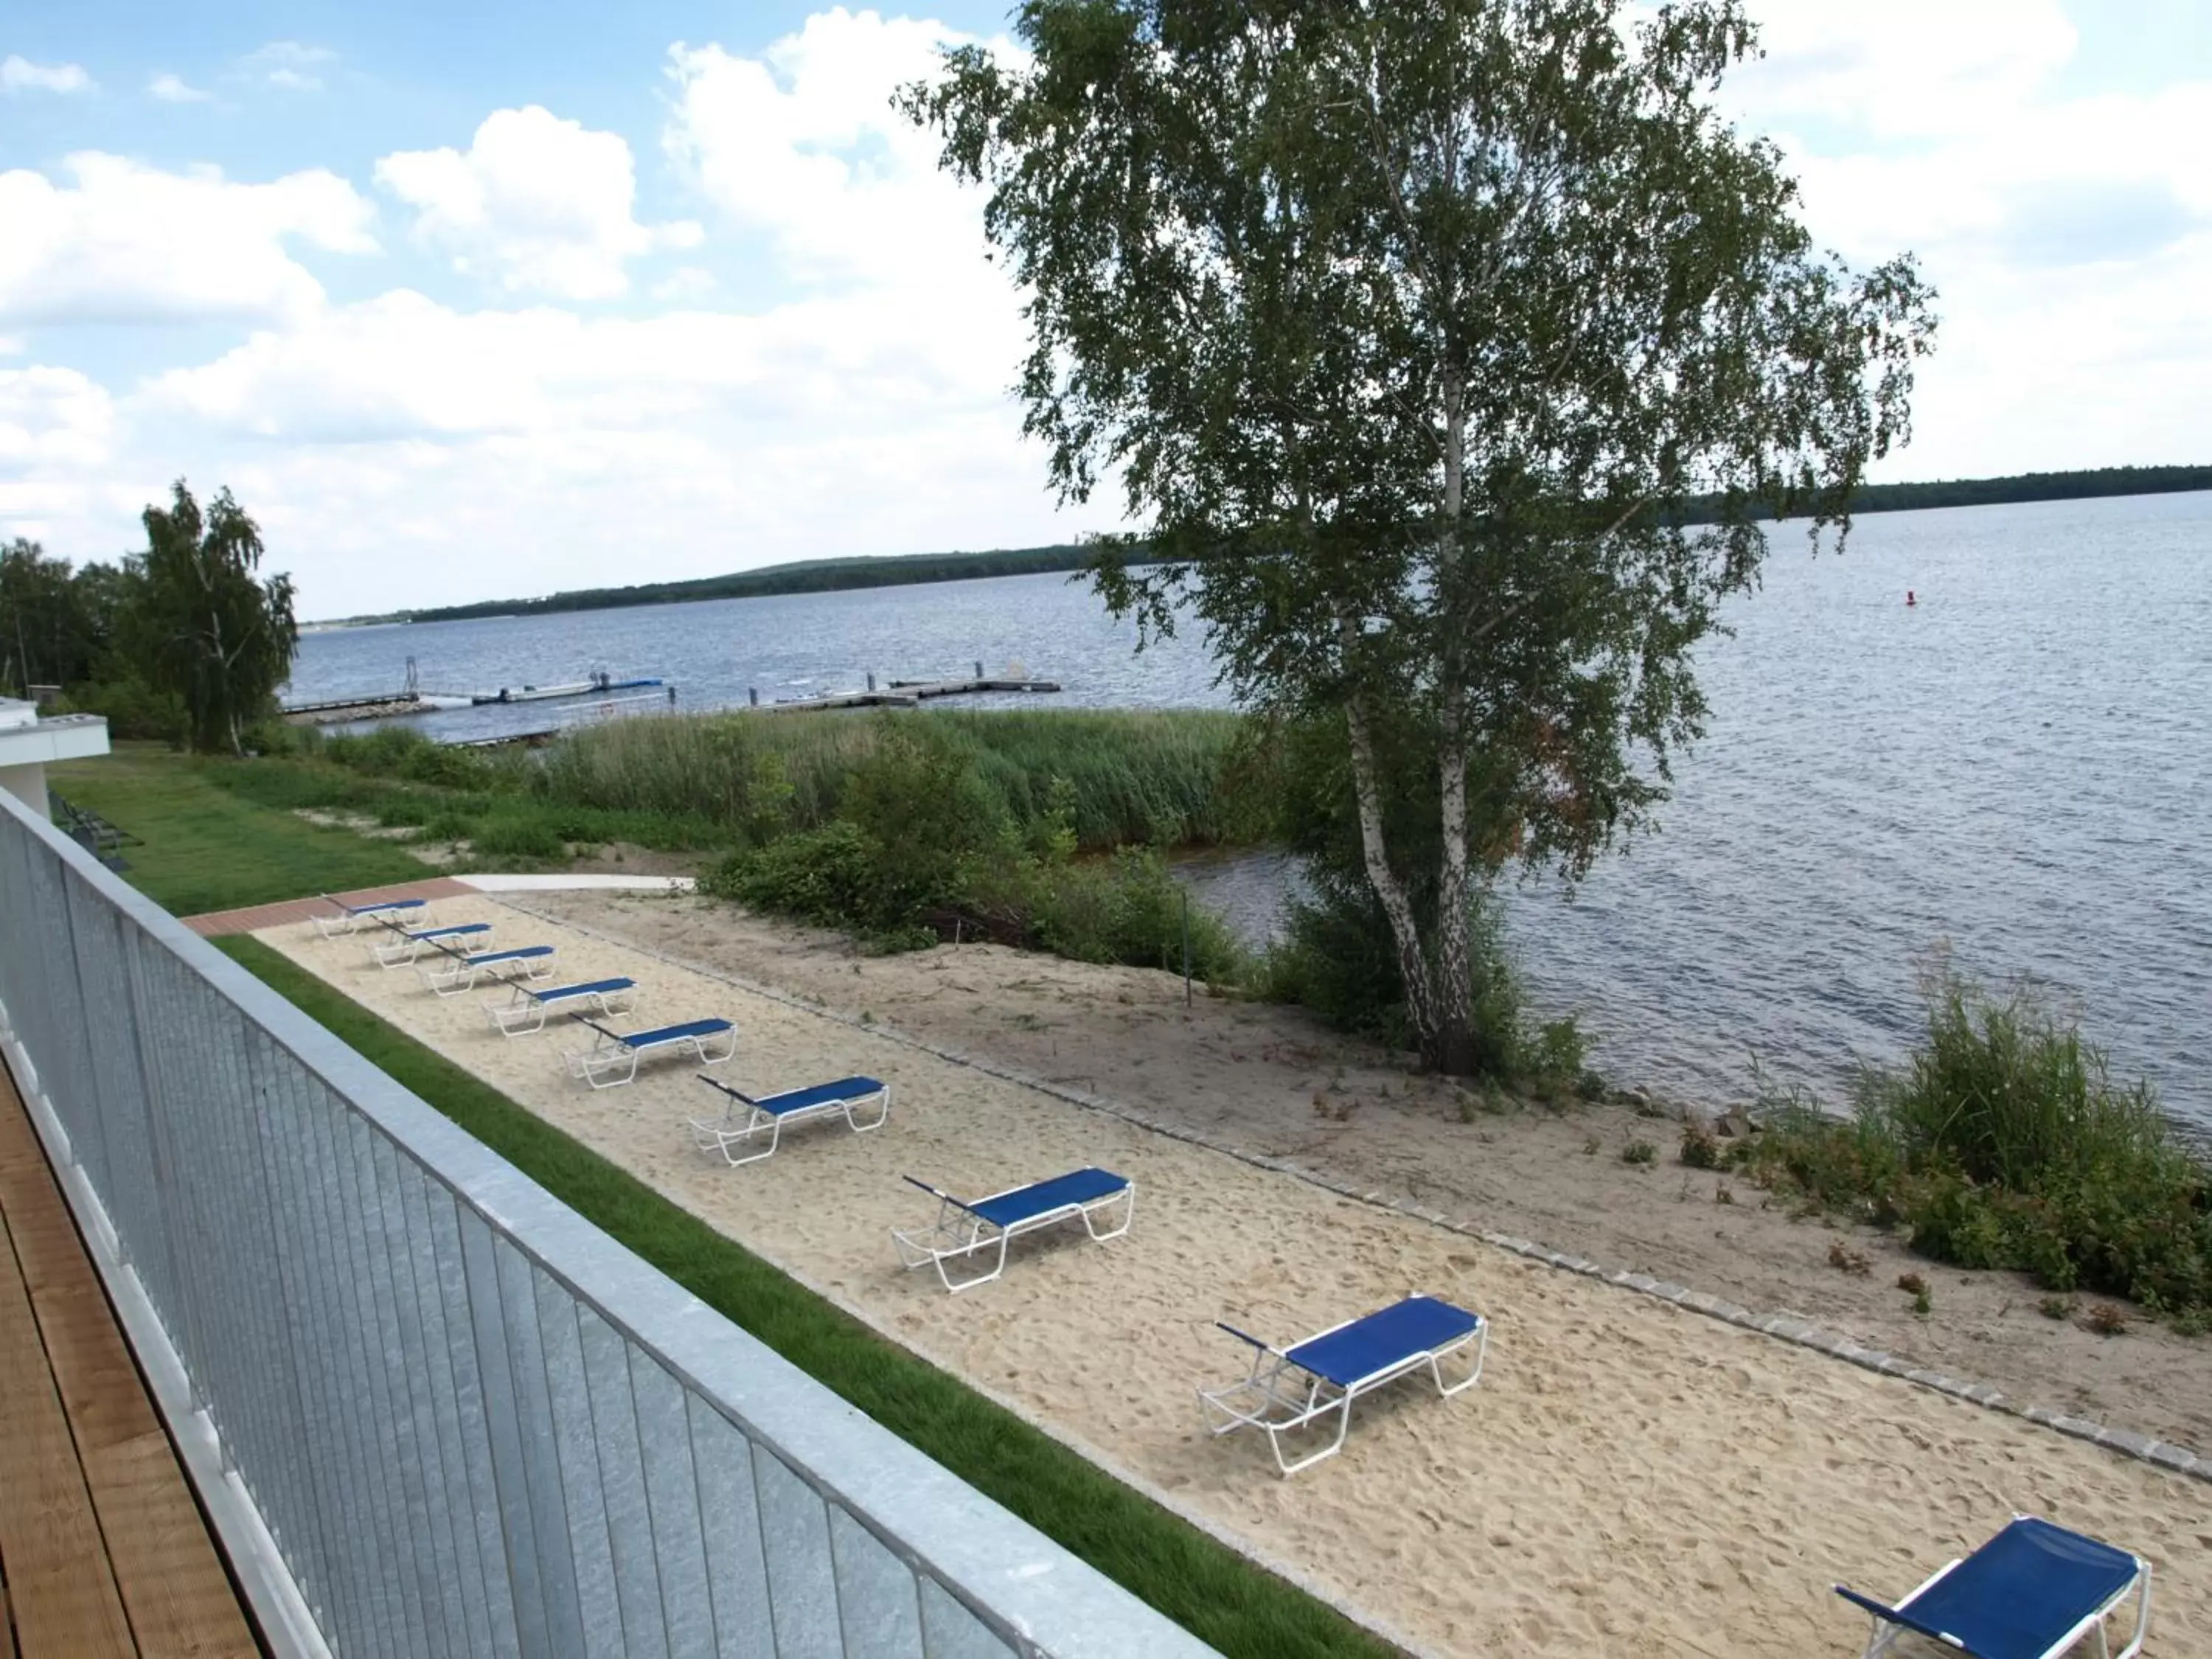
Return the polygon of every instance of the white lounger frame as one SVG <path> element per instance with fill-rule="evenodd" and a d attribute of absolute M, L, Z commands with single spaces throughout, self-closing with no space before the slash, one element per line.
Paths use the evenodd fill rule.
<path fill-rule="evenodd" d="M 1440 1396 L 1448 1398 L 1475 1385 L 1482 1370 L 1489 1326 L 1488 1319 L 1478 1315 L 1475 1328 L 1439 1347 L 1411 1354 L 1343 1388 L 1290 1361 L 1287 1352 L 1223 1322 L 1218 1327 L 1255 1350 L 1252 1369 L 1247 1377 L 1219 1389 L 1197 1389 L 1208 1433 L 1217 1437 L 1246 1425 L 1264 1430 L 1280 1473 L 1286 1477 L 1337 1453 L 1346 1443 L 1353 1401 L 1424 1368 L 1431 1374 Z M 1294 1460 L 1285 1459 L 1283 1438 L 1296 1436 L 1333 1416 L 1335 1433 L 1323 1446 Z M 1442 1361 L 1472 1344 L 1474 1362 L 1466 1376 L 1448 1382 Z M 1360 1322 L 1353 1318 L 1291 1345 L 1302 1346 Z"/>
<path fill-rule="evenodd" d="M 756 1101 L 721 1082 L 702 1075 L 699 1079 L 729 1097 L 724 1115 L 719 1123 L 689 1119 L 698 1150 L 720 1155 L 732 1168 L 770 1158 L 779 1146 L 781 1128 L 787 1123 L 799 1123 L 820 1116 L 842 1115 L 849 1128 L 857 1133 L 880 1127 L 887 1121 L 890 1101 L 890 1085 L 882 1082 L 875 1091 L 821 1102 L 781 1114 L 764 1111 Z M 764 1132 L 768 1141 L 767 1149 L 737 1156 L 733 1150 L 750 1146 Z M 878 1104 L 874 1117 L 863 1122 L 856 1109 L 872 1101 Z M 737 1121 L 740 1107 L 746 1109 L 745 1121 Z"/>
<path fill-rule="evenodd" d="M 555 1013 L 578 1014 L 593 1010 L 605 1018 L 627 1012 L 636 1004 L 637 987 L 633 983 L 612 991 L 592 991 L 551 1003 L 526 992 L 524 987 L 515 984 L 506 1003 L 488 1000 L 482 1005 L 495 1028 L 509 1038 L 542 1032 L 549 1018 Z"/>
<path fill-rule="evenodd" d="M 396 910 L 403 910 L 410 918 L 428 926 L 435 926 L 433 908 L 429 902 L 384 901 L 357 907 L 348 907 L 327 894 L 319 896 L 327 902 L 339 905 L 342 914 L 333 917 L 317 913 L 309 918 L 323 939 L 340 939 L 372 925 L 383 925 L 383 919 Z"/>
<path fill-rule="evenodd" d="M 413 965 L 425 950 L 442 955 L 472 954 L 494 949 L 495 932 L 488 923 L 484 933 L 440 938 L 417 938 L 416 931 L 386 926 L 392 938 L 372 941 L 368 947 L 372 962 L 386 970 Z"/>
<path fill-rule="evenodd" d="M 641 1058 L 661 1051 L 690 1049 L 702 1066 L 711 1066 L 724 1063 L 734 1055 L 738 1036 L 734 1023 L 723 1031 L 664 1037 L 643 1048 L 592 1022 L 584 1021 L 599 1036 L 588 1049 L 563 1051 L 562 1058 L 571 1073 L 596 1090 L 620 1086 L 634 1082 Z M 708 1042 L 726 1037 L 720 1053 L 709 1053 Z"/>
<path fill-rule="evenodd" d="M 1123 1236 L 1133 1223 L 1136 1183 L 1130 1180 L 1121 1188 L 1085 1202 L 1069 1202 L 1002 1228 L 976 1213 L 970 1205 L 909 1176 L 904 1179 L 939 1200 L 939 1212 L 930 1229 L 910 1231 L 893 1229 L 893 1237 L 903 1266 L 908 1270 L 933 1266 L 948 1291 L 956 1292 L 995 1280 L 1005 1270 L 1012 1239 L 1078 1215 L 1092 1241 L 1103 1243 Z M 948 1261 L 967 1261 L 981 1255 L 991 1257 L 989 1271 L 956 1280 L 947 1271 Z M 1098 1218 L 1117 1206 L 1122 1206 L 1119 1223 L 1102 1229 Z M 979 1205 L 1037 1184 L 1030 1182 L 973 1201 Z"/>
<path fill-rule="evenodd" d="M 2129 1551 L 2137 1567 L 2136 1577 L 2045 1650 L 2039 1659 L 2060 1659 L 2094 1629 L 2097 1636 L 2099 1659 L 2136 1659 L 2146 1639 L 2151 1611 L 2153 1565 Z M 1874 1614 L 1872 1634 L 1861 1659 L 1879 1659 L 1891 1653 L 1899 1641 L 1908 1635 L 1918 1637 L 1920 1633 Z M 2116 1653 L 2112 1650 L 2106 1620 L 2132 1595 L 2139 1598 L 2134 1633 L 2126 1646 Z M 1966 1558 L 1960 1556 L 1944 1565 L 1905 1597 L 1893 1604 L 1898 1612 L 1911 1613 L 1911 1604 L 1964 1563 Z M 2015 1511 L 2014 1520 L 2037 1518 Z"/>
<path fill-rule="evenodd" d="M 550 955 L 526 957 L 507 957 L 498 951 L 471 953 L 468 957 L 448 956 L 445 963 L 434 965 L 416 963 L 418 974 L 433 994 L 444 997 L 461 994 L 475 988 L 479 979 L 511 982 L 519 980 L 538 981 L 550 978 L 557 968 L 557 951 Z M 498 961 L 477 961 L 473 957 L 485 954 L 501 957 Z"/>

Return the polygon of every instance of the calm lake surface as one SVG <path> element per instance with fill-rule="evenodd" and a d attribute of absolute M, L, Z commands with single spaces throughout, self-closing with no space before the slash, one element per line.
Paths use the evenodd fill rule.
<path fill-rule="evenodd" d="M 1713 716 L 1707 740 L 1681 760 L 1662 832 L 1609 859 L 1570 897 L 1538 878 L 1509 895 L 1510 936 L 1537 1006 L 1580 1018 L 1609 1077 L 1706 1103 L 1747 1095 L 1753 1068 L 1839 1102 L 1855 1060 L 1894 1058 L 1916 1033 L 1915 962 L 1942 941 L 1966 969 L 1995 981 L 2026 974 L 2077 1011 L 2124 1075 L 2148 1074 L 2179 1115 L 2212 1130 L 2212 493 L 1870 516 L 1845 556 L 1810 557 L 1795 531 L 1778 532 L 1762 591 L 1730 608 L 1736 633 L 1702 652 Z M 1084 587 L 1046 576 L 554 616 L 332 631 L 305 637 L 290 697 L 305 700 L 397 689 L 411 654 L 424 689 L 460 692 L 581 679 L 593 666 L 674 681 L 681 707 L 696 708 L 859 688 L 866 674 L 918 678 L 1022 666 L 1066 686 L 1061 697 L 988 700 L 1098 706 L 1218 705 L 1202 641 L 1187 636 L 1140 655 Z M 1193 884 L 1255 936 L 1272 927 L 1289 872 L 1265 857 L 1195 872 Z M 442 738 L 550 725 L 556 704 L 427 714 L 417 723 Z"/>

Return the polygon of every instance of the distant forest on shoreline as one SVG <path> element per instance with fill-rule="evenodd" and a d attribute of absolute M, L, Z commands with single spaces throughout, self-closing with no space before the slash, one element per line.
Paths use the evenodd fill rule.
<path fill-rule="evenodd" d="M 1017 550 L 848 557 L 799 562 L 702 579 L 560 592 L 538 599 L 496 600 L 342 620 L 349 623 L 450 621 L 927 583 L 1076 570 L 1089 562 L 1091 548 L 1071 544 Z M 1859 494 L 1853 508 L 1859 514 L 2212 490 L 2212 465 L 2124 467 L 1965 480 L 1866 486 Z"/>

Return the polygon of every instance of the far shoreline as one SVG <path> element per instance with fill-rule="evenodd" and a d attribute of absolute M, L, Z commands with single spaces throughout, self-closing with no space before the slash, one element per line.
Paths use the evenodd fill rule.
<path fill-rule="evenodd" d="M 1097 552 L 1088 540 L 1036 547 L 979 551 L 857 556 L 789 562 L 711 577 L 618 587 L 568 591 L 536 598 L 495 599 L 371 615 L 323 619 L 301 624 L 302 633 L 435 622 L 514 619 L 562 613 L 791 594 L 830 592 L 1080 571 Z M 1866 486 L 1852 507 L 1856 514 L 2212 492 L 2212 465 L 2132 466 Z"/>

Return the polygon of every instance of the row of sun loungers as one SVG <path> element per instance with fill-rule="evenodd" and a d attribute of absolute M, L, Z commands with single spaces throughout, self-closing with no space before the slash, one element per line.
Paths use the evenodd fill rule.
<path fill-rule="evenodd" d="M 737 1036 L 733 1021 L 708 1017 L 627 1033 L 599 1023 L 633 1010 L 638 989 L 634 978 L 614 977 L 559 985 L 546 984 L 556 969 L 557 947 L 542 944 L 492 950 L 490 922 L 436 925 L 425 900 L 402 898 L 349 906 L 331 899 L 336 914 L 312 919 L 322 938 L 335 939 L 368 932 L 370 959 L 385 969 L 413 965 L 427 987 L 440 996 L 456 996 L 489 982 L 507 987 L 507 999 L 483 1004 L 491 1025 L 507 1037 L 541 1033 L 552 1016 L 565 1013 L 592 1029 L 594 1038 L 585 1048 L 563 1051 L 562 1057 L 571 1073 L 597 1090 L 634 1082 L 642 1060 L 659 1054 L 688 1054 L 703 1066 L 723 1064 L 735 1054 Z"/>
<path fill-rule="evenodd" d="M 1893 1607 L 1838 1583 L 1835 1592 L 1870 1615 L 1874 1627 L 1862 1659 L 1879 1659 L 1911 1635 L 1978 1659 L 2058 1659 L 2094 1633 L 2100 1659 L 2132 1659 L 2142 1651 L 2150 1619 L 2152 1566 L 2140 1557 L 2038 1517 L 2021 1515 L 1970 1556 L 1950 1562 Z M 1425 1373 L 1443 1398 L 1476 1386 L 1486 1356 L 1488 1320 L 1437 1297 L 1417 1294 L 1283 1346 L 1223 1322 L 1218 1328 L 1251 1351 L 1249 1372 L 1233 1382 L 1197 1391 L 1206 1429 L 1216 1437 L 1249 1427 L 1264 1434 L 1277 1468 L 1287 1477 L 1337 1454 L 1346 1443 L 1354 1402 L 1398 1381 Z M 552 1016 L 568 1013 L 596 1033 L 591 1046 L 562 1054 L 571 1073 L 597 1090 L 629 1084 L 648 1057 L 686 1054 L 709 1067 L 734 1056 L 737 1029 L 728 1018 L 703 1018 L 623 1034 L 599 1023 L 635 1009 L 636 981 L 618 976 L 553 986 L 556 947 L 543 944 L 490 951 L 489 923 L 436 926 L 425 900 L 401 899 L 347 906 L 313 921 L 325 939 L 371 933 L 370 957 L 385 969 L 413 964 L 436 995 L 456 996 L 489 981 L 507 987 L 507 999 L 483 1004 L 493 1028 L 509 1038 L 541 1033 Z M 1107 1169 L 1087 1167 L 969 1200 L 910 1176 L 904 1178 L 938 1204 L 928 1226 L 891 1231 L 900 1261 L 908 1270 L 933 1270 L 947 1291 L 958 1294 L 1000 1279 L 1016 1237 L 1075 1220 L 1098 1243 L 1122 1237 L 1133 1223 L 1135 1182 Z M 773 1158 L 787 1127 L 838 1117 L 855 1134 L 882 1127 L 890 1116 L 890 1087 L 881 1079 L 858 1075 L 773 1094 L 752 1096 L 702 1072 L 699 1079 L 724 1098 L 720 1115 L 690 1122 L 696 1148 L 738 1168 Z M 2106 1621 L 2132 1601 L 2135 1628 L 2126 1645 L 2114 1653 Z"/>

